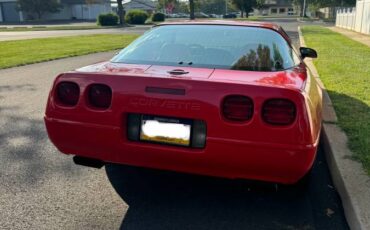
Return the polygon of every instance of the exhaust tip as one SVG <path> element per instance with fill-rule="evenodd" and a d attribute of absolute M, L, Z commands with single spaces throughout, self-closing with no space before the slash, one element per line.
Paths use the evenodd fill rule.
<path fill-rule="evenodd" d="M 103 167 L 105 164 L 103 161 L 96 159 L 84 157 L 79 156 L 75 156 L 74 155 L 73 160 L 76 165 L 79 165 L 89 167 L 95 168 L 99 169 Z"/>

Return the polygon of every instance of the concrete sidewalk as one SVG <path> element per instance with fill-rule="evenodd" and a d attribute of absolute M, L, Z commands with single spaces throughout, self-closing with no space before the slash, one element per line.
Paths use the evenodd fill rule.
<path fill-rule="evenodd" d="M 342 34 L 354 40 L 366 45 L 370 47 L 370 36 L 368 35 L 363 34 L 349 30 L 344 29 L 337 27 L 328 27 L 333 31 Z"/>

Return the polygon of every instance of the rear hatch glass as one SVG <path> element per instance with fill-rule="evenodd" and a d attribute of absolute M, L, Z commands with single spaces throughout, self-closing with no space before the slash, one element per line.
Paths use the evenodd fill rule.
<path fill-rule="evenodd" d="M 124 49 L 115 57 L 111 61 L 132 64 L 144 64 L 181 67 L 192 67 L 224 69 L 256 71 L 279 71 L 288 69 L 294 67 L 299 63 L 299 59 L 288 43 L 278 32 L 265 28 L 241 26 L 219 25 L 167 25 L 154 28 L 139 38 Z"/>

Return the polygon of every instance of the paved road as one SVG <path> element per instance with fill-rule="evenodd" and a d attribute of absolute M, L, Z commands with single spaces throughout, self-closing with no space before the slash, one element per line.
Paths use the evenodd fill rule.
<path fill-rule="evenodd" d="M 313 172 L 314 179 L 307 190 L 302 190 L 246 181 L 234 181 L 164 172 L 150 172 L 114 165 L 108 165 L 105 171 L 90 169 L 73 165 L 71 157 L 60 154 L 48 140 L 42 120 L 47 94 L 54 78 L 58 73 L 99 61 L 108 59 L 114 54 L 110 52 L 65 59 L 4 70 L 0 71 L 0 229 L 116 229 L 120 226 L 124 229 L 278 229 L 348 229 L 343 214 L 340 201 L 336 192 L 332 185 L 321 150 Z M 119 194 L 132 205 L 126 215 L 127 205 L 121 200 Z M 285 22 L 287 28 L 291 26 L 294 35 L 295 22 Z M 118 193 L 115 193 L 107 178 L 111 180 Z"/>
<path fill-rule="evenodd" d="M 48 140 L 43 121 L 43 115 L 48 92 L 54 78 L 58 73 L 102 60 L 107 60 L 114 54 L 110 52 L 65 59 L 4 70 L 0 70 L 0 229 L 117 229 L 120 225 L 122 218 L 126 211 L 127 206 L 114 191 L 107 179 L 104 170 L 95 170 L 73 165 L 71 157 L 60 154 Z"/>
<path fill-rule="evenodd" d="M 141 34 L 152 26 L 136 26 L 134 27 L 120 28 L 102 29 L 80 30 L 66 30 L 44 31 L 30 31 L 0 32 L 0 41 L 18 40 L 22 40 L 36 38 L 46 38 L 51 37 L 70 36 L 85 35 L 100 34 L 123 34 L 132 33 Z"/>
<path fill-rule="evenodd" d="M 119 165 L 110 165 L 106 166 L 107 173 L 117 191 L 130 205 L 128 212 L 123 221 L 121 229 L 130 230 L 143 230 L 147 229 L 156 230 L 190 230 L 194 229 L 201 230 L 235 230 L 246 229 L 250 230 L 271 229 L 301 229 L 306 230 L 323 229 L 328 230 L 332 229 L 339 230 L 349 229 L 345 220 L 340 201 L 331 180 L 321 148 L 314 168 L 312 180 L 307 188 L 300 188 L 248 181 L 236 181 L 149 170 L 138 169 Z"/>

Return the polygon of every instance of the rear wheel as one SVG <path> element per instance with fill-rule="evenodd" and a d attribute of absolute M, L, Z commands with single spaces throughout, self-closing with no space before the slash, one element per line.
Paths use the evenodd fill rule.
<path fill-rule="evenodd" d="M 134 204 L 137 201 L 147 198 L 152 194 L 151 190 L 154 188 L 155 178 L 153 174 L 148 172 L 148 170 L 140 168 L 123 165 L 115 164 L 106 164 L 105 168 L 108 178 L 111 183 L 113 187 L 123 200 L 130 205 Z"/>
<path fill-rule="evenodd" d="M 293 184 L 285 185 L 279 185 L 279 189 L 284 190 L 293 194 L 300 195 L 300 196 L 308 192 L 310 188 L 313 181 L 312 178 L 312 167 L 300 180 Z"/>
<path fill-rule="evenodd" d="M 312 167 L 294 186 L 296 186 L 298 188 L 304 189 L 308 189 L 312 181 Z"/>

